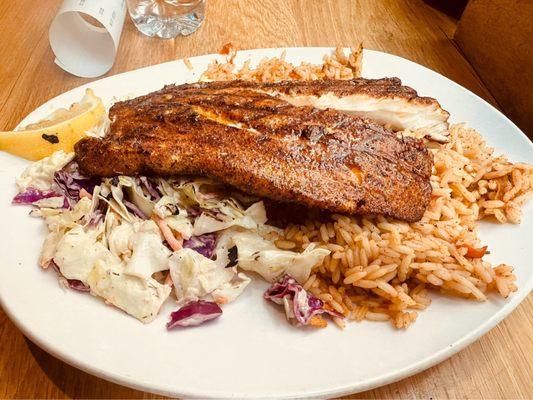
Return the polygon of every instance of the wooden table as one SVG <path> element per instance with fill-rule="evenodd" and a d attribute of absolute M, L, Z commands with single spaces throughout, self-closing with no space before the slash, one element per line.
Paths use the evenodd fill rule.
<path fill-rule="evenodd" d="M 365 47 L 403 56 L 439 72 L 471 90 L 494 104 L 494 100 L 451 39 L 456 22 L 433 10 L 419 0 L 369 0 L 365 1 L 317 0 L 209 0 L 206 22 L 194 36 L 165 41 L 146 37 L 137 32 L 130 21 L 126 22 L 116 62 L 109 75 L 182 57 L 217 52 L 224 43 L 230 41 L 239 49 L 286 46 L 351 46 L 363 40 Z M 440 365 L 400 382 L 349 397 L 365 398 L 533 398 L 533 303 L 531 295 L 512 315 L 477 342 Z M 0 130 L 10 129 L 36 107 L 54 96 L 89 81 L 67 74 L 55 65 L 48 41 L 47 31 L 61 1 L 5 0 L 0 2 L 0 23 L 2 35 L 0 45 Z M 0 309 L 0 398 L 158 398 L 153 395 L 126 388 L 91 376 L 67 365 L 44 352 L 24 338 Z"/>

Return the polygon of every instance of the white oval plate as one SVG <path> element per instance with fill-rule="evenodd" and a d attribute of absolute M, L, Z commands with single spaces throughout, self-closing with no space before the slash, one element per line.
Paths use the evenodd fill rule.
<path fill-rule="evenodd" d="M 0 153 L 0 297 L 1 305 L 16 325 L 36 344 L 67 363 L 95 375 L 130 387 L 171 396 L 243 398 L 320 397 L 341 395 L 366 390 L 398 380 L 421 371 L 449 357 L 481 336 L 508 315 L 530 291 L 533 284 L 533 270 L 527 266 L 533 256 L 530 236 L 533 231 L 532 204 L 525 207 L 522 225 L 518 226 L 483 223 L 479 234 L 491 250 L 490 261 L 508 263 L 516 267 L 519 291 L 506 300 L 491 295 L 489 301 L 482 303 L 433 295 L 433 304 L 419 316 L 418 321 L 406 331 L 394 330 L 389 323 L 350 323 L 343 332 L 335 327 L 314 331 L 295 329 L 287 324 L 281 310 L 266 303 L 261 296 L 267 284 L 256 281 L 237 302 L 224 307 L 224 316 L 213 323 L 196 328 L 167 332 L 164 327 L 173 305 L 167 304 L 153 324 L 145 325 L 89 295 L 60 289 L 54 272 L 41 270 L 36 263 L 45 231 L 43 221 L 28 216 L 28 208 L 11 206 L 10 202 L 16 190 L 14 182 L 27 164 L 24 160 Z M 365 77 L 397 76 L 424 95 L 436 97 L 449 112 L 454 123 L 462 121 L 482 132 L 488 142 L 513 160 L 533 163 L 533 146 L 521 131 L 497 110 L 475 95 L 439 74 L 405 59 L 374 51 L 365 51 L 363 72 Z M 51 100 L 30 114 L 22 123 L 26 124 L 45 116 L 56 107 L 69 105 L 82 97 L 86 87 L 90 87 L 107 102 L 130 95 L 140 95 L 161 88 L 164 84 L 196 81 L 209 62 L 221 55 L 190 58 L 195 74 L 186 68 L 182 61 L 175 61 L 113 76 L 76 88 Z M 329 48 L 288 48 L 287 61 L 320 63 Z M 239 52 L 237 63 L 249 58 L 255 63 L 265 57 L 279 56 L 283 49 L 264 49 Z"/>

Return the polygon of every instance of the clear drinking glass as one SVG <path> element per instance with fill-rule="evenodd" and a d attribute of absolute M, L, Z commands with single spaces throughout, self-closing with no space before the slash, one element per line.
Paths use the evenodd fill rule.
<path fill-rule="evenodd" d="M 128 0 L 128 7 L 129 13 L 135 25 L 140 32 L 149 36 L 155 36 L 163 38 L 173 38 L 179 35 L 188 35 L 196 31 L 204 19 L 205 13 L 205 6 L 206 0 Z"/>

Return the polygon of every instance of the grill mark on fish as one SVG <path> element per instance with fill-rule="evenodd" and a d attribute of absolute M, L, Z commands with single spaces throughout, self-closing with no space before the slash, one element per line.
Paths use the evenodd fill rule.
<path fill-rule="evenodd" d="M 177 88 L 182 91 L 209 90 L 214 94 L 230 90 L 251 89 L 279 97 L 296 106 L 311 106 L 321 109 L 330 108 L 372 119 L 380 123 L 388 125 L 395 130 L 402 130 L 423 131 L 428 138 L 443 143 L 448 141 L 448 123 L 449 113 L 443 109 L 435 99 L 428 97 L 420 97 L 415 90 L 407 86 L 403 86 L 399 78 L 366 79 L 361 77 L 348 80 L 284 81 L 272 83 L 260 83 L 243 81 L 239 80 L 207 83 L 203 82 L 181 85 Z"/>

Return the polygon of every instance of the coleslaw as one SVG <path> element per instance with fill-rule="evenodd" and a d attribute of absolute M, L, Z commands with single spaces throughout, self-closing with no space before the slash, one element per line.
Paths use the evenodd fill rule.
<path fill-rule="evenodd" d="M 269 224 L 264 204 L 260 199 L 252 198 L 207 178 L 172 177 L 168 178 L 117 176 L 110 178 L 89 178 L 81 174 L 73 154 L 60 151 L 30 165 L 17 181 L 19 192 L 13 200 L 13 204 L 27 204 L 35 206 L 30 215 L 43 218 L 48 228 L 38 263 L 44 268 L 53 267 L 67 286 L 80 291 L 87 291 L 145 323 L 153 322 L 165 301 L 174 301 L 180 309 L 172 314 L 168 327 L 194 326 L 220 316 L 220 306 L 236 300 L 252 280 L 248 273 L 254 273 L 277 288 L 290 282 L 290 297 L 269 296 L 279 304 L 290 302 L 294 307 L 285 306 L 288 320 L 298 325 L 307 325 L 311 317 L 328 311 L 322 309 L 323 304 L 307 296 L 300 284 L 307 280 L 312 268 L 323 261 L 330 251 L 310 245 L 301 253 L 279 249 L 273 241 L 282 231 Z M 294 295 L 313 303 L 311 315 L 305 302 L 294 301 Z M 307 317 L 294 318 L 298 303 Z"/>

